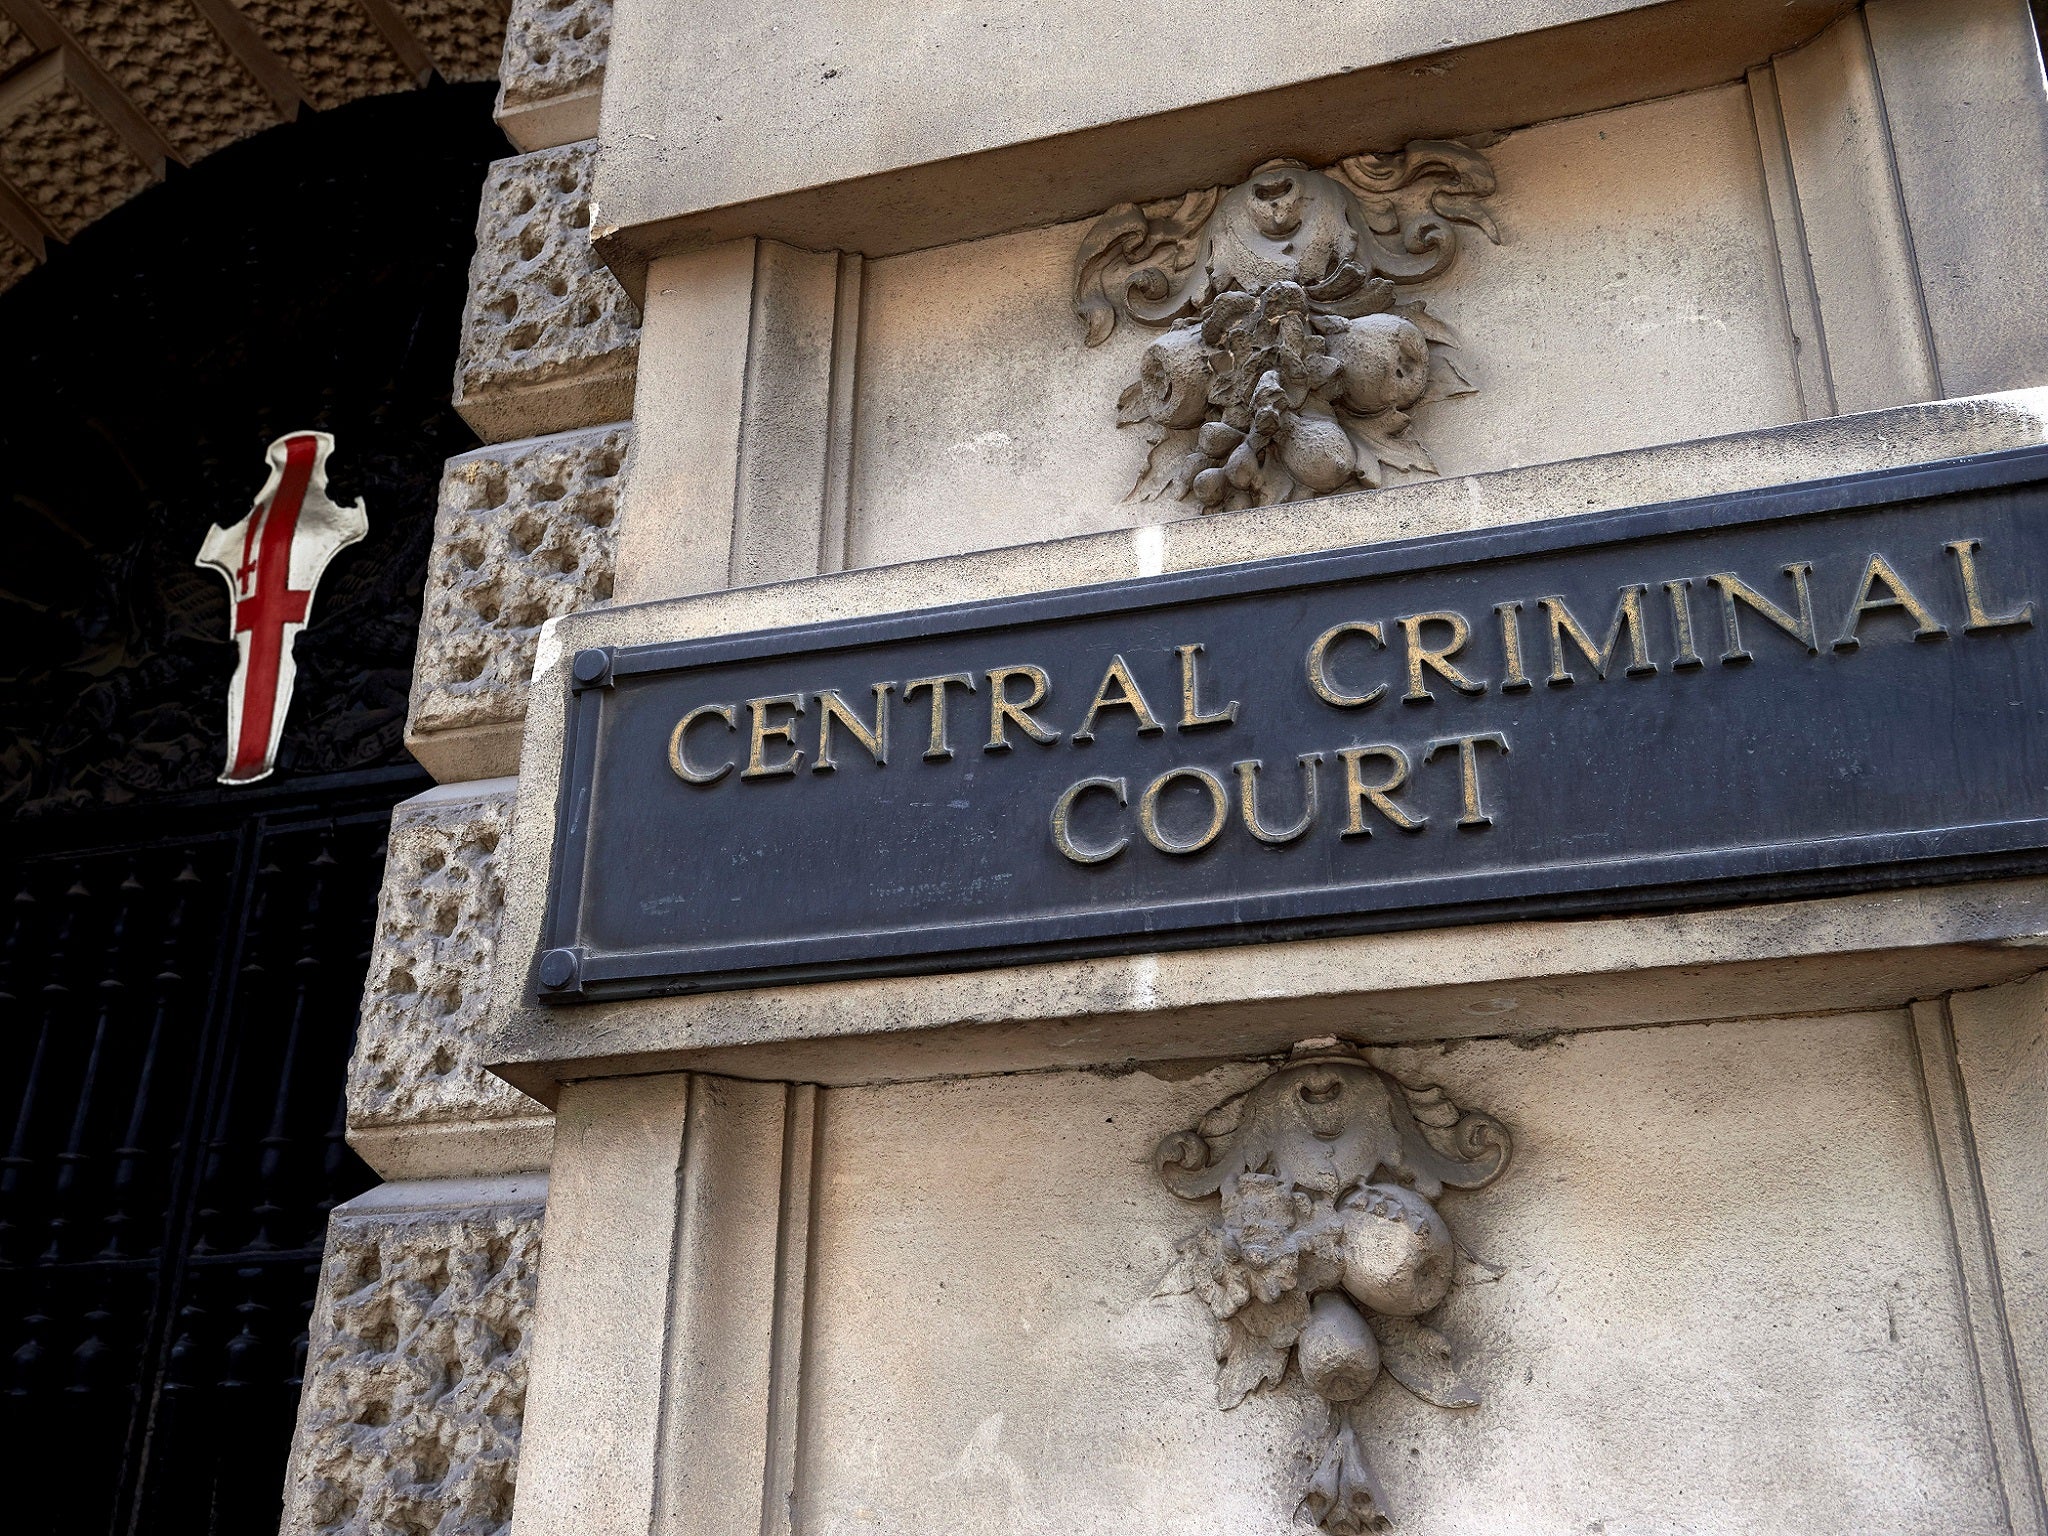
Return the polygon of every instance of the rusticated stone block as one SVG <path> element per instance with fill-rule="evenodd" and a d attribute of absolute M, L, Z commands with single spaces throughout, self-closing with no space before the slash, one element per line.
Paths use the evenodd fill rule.
<path fill-rule="evenodd" d="M 3 233 L 0 233 L 0 292 L 9 287 L 35 269 L 39 263 L 33 253 Z"/>
<path fill-rule="evenodd" d="M 610 34 L 612 0 L 513 0 L 502 63 L 496 117 L 506 134 L 523 149 L 535 150 L 597 136 L 598 111 Z"/>
<path fill-rule="evenodd" d="M 0 87 L 0 175 L 39 212 L 60 237 L 67 239 L 156 179 L 161 165 L 143 160 L 130 147 L 98 104 L 97 90 L 68 51 L 58 51 L 24 69 Z"/>
<path fill-rule="evenodd" d="M 451 460 L 445 472 L 425 592 L 406 740 L 414 755 L 443 781 L 514 774 L 539 628 L 547 619 L 609 601 L 612 594 L 620 473 L 631 431 L 624 424 L 483 450 Z"/>
<path fill-rule="evenodd" d="M 330 1226 L 310 1331 L 298 1423 L 289 1465 L 282 1536 L 366 1536 L 387 1532 L 434 1532 L 441 1536 L 495 1536 L 510 1526 L 526 1392 L 542 1230 L 541 1188 L 507 1183 L 455 1186 L 449 1194 L 503 1200 L 460 1207 L 379 1209 L 405 1192 L 388 1186 L 337 1210 Z M 411 1186 L 431 1197 L 433 1186 Z"/>
<path fill-rule="evenodd" d="M 456 376 L 455 406 L 488 442 L 537 436 L 629 417 L 639 334 L 639 311 L 599 259 L 589 239 L 589 181 L 595 142 L 587 141 L 498 161 L 491 169 L 483 196 Z"/>
<path fill-rule="evenodd" d="M 185 160 L 191 161 L 283 121 L 270 98 L 188 0 L 46 0 L 53 13 Z"/>
<path fill-rule="evenodd" d="M 36 50 L 33 44 L 14 21 L 0 12 L 0 73 L 5 73 L 33 56 Z"/>
<path fill-rule="evenodd" d="M 503 918 L 502 856 L 508 850 L 514 786 L 505 779 L 437 788 L 403 803 L 393 813 L 379 913 L 348 1084 L 349 1140 L 387 1178 L 410 1178 L 452 1173 L 507 1172 L 547 1165 L 552 1120 L 541 1107 L 483 1069 L 477 1046 Z"/>
<path fill-rule="evenodd" d="M 310 104 L 324 111 L 362 97 L 406 90 L 418 82 L 365 11 L 352 0 L 232 0 L 256 27 L 264 42 L 289 66 Z"/>
<path fill-rule="evenodd" d="M 506 15 L 502 0 L 398 0 L 398 10 L 443 79 L 456 82 L 495 80 L 505 39 Z"/>

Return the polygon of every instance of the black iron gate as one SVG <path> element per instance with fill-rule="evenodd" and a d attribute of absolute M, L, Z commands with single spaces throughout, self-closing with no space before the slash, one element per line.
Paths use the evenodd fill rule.
<path fill-rule="evenodd" d="M 72 820 L 62 850 L 30 851 L 6 869 L 5 939 L 0 941 L 0 1270 L 0 1344 L 5 1350 L 0 1432 L 17 1469 L 50 1487 L 34 1469 L 62 1469 L 61 1494 L 17 1531 L 274 1531 L 327 1212 L 375 1180 L 345 1144 L 341 1092 L 370 944 L 390 806 L 424 781 L 401 769 L 294 787 L 257 805 L 152 811 L 86 839 Z"/>

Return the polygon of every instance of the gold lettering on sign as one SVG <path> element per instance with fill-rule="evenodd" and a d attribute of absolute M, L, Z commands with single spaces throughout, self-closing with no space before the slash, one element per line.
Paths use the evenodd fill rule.
<path fill-rule="evenodd" d="M 1155 717 L 1122 656 L 1112 655 L 1110 663 L 1079 728 L 1074 733 L 1072 739 L 1078 742 L 1093 741 L 1093 724 L 1099 712 L 1107 708 L 1128 708 L 1136 718 L 1138 734 L 1161 733 L 1164 728 Z"/>
<path fill-rule="evenodd" d="M 736 730 L 736 711 L 733 705 L 708 704 L 698 706 L 684 715 L 672 731 L 669 743 L 669 763 L 676 775 L 686 782 L 697 785 L 708 785 L 717 782 L 733 769 L 734 763 L 729 758 L 713 769 L 698 769 L 691 764 L 687 755 L 687 734 L 691 726 L 702 717 L 715 716 L 723 720 L 728 730 Z"/>
<path fill-rule="evenodd" d="M 1074 862 L 1084 864 L 1100 863 L 1114 857 L 1128 845 L 1129 837 L 1120 837 L 1107 846 L 1092 849 L 1082 847 L 1073 840 L 1070 822 L 1073 805 L 1086 791 L 1099 790 L 1114 795 L 1120 808 L 1126 805 L 1126 780 L 1122 778 L 1091 777 L 1083 779 L 1068 787 L 1055 802 L 1051 817 L 1051 831 L 1056 846 L 1063 855 Z"/>
<path fill-rule="evenodd" d="M 1832 642 L 1835 649 L 1845 651 L 1855 650 L 1861 645 L 1856 633 L 1865 614 L 1894 608 L 1901 609 L 1912 618 L 1916 626 L 1915 639 L 1923 641 L 1946 638 L 1948 632 L 1910 590 L 1899 575 L 1880 553 L 1872 553 L 1866 565 L 1841 635 Z M 1890 596 L 1873 597 L 1873 588 L 1880 581 Z"/>
<path fill-rule="evenodd" d="M 1233 699 L 1219 711 L 1204 712 L 1199 704 L 1200 681 L 1198 669 L 1198 659 L 1205 649 L 1202 644 L 1177 645 L 1176 650 L 1180 663 L 1182 715 L 1177 727 L 1183 731 L 1235 723 L 1240 703 Z"/>
<path fill-rule="evenodd" d="M 1675 638 L 1675 653 L 1672 665 L 1674 670 L 1698 668 L 1704 665 L 1695 648 L 1689 593 L 1691 581 L 1688 577 L 1664 582 L 1671 606 Z"/>
<path fill-rule="evenodd" d="M 947 688 L 954 686 L 961 687 L 971 694 L 976 690 L 970 674 L 956 673 L 908 680 L 903 686 L 902 697 L 907 704 L 915 693 L 928 690 L 931 694 L 928 746 L 923 755 L 926 760 L 944 760 L 953 757 L 948 738 L 946 702 Z"/>
<path fill-rule="evenodd" d="M 1810 562 L 1795 562 L 1782 568 L 1794 581 L 1799 612 L 1797 617 L 1767 598 L 1732 572 L 1714 573 L 1706 579 L 1719 590 L 1722 598 L 1722 619 L 1726 646 L 1720 658 L 1725 665 L 1742 665 L 1754 659 L 1752 653 L 1742 646 L 1736 605 L 1738 600 L 1800 642 L 1811 655 L 1819 653 L 1809 585 Z"/>
<path fill-rule="evenodd" d="M 1307 675 L 1312 690 L 1325 702 L 1341 708 L 1365 707 L 1377 701 L 1388 692 L 1387 684 L 1380 684 L 1363 694 L 1351 694 L 1336 687 L 1329 679 L 1327 669 L 1328 652 L 1336 642 L 1349 634 L 1360 634 L 1372 641 L 1375 649 L 1385 649 L 1381 626 L 1375 622 L 1346 622 L 1330 627 L 1313 642 L 1307 655 Z"/>
<path fill-rule="evenodd" d="M 850 708 L 837 690 L 823 690 L 814 695 L 819 711 L 818 747 L 812 771 L 819 773 L 834 771 L 838 765 L 832 756 L 831 731 L 835 721 L 851 733 L 871 755 L 878 767 L 887 764 L 887 696 L 893 689 L 893 683 L 882 682 L 872 685 L 875 712 L 873 728 L 866 726 Z"/>
<path fill-rule="evenodd" d="M 796 745 L 795 720 L 804 713 L 802 698 L 794 693 L 750 699 L 747 704 L 751 717 L 751 742 L 748 767 L 741 774 L 742 780 L 795 774 L 802 763 L 805 755 Z M 780 737 L 792 746 L 791 755 L 783 762 L 771 764 L 765 760 L 764 750 L 768 739 Z M 795 712 L 789 719 L 778 724 L 769 723 L 768 711 L 775 708 L 789 708 Z"/>
<path fill-rule="evenodd" d="M 1998 628 L 2031 626 L 2035 607 L 2030 599 L 2017 608 L 2001 615 L 1993 615 L 1987 611 L 1981 589 L 1976 562 L 1980 541 L 1975 539 L 1950 541 L 1944 547 L 1957 558 L 1965 596 L 1968 619 L 1965 628 L 1967 634 Z"/>
<path fill-rule="evenodd" d="M 1422 760 L 1426 766 L 1440 750 L 1455 746 L 1458 750 L 1460 763 L 1462 806 L 1458 826 L 1462 828 L 1481 828 L 1492 825 L 1492 818 L 1482 810 L 1477 754 L 1477 748 L 1484 745 L 1496 746 L 1503 757 L 1509 754 L 1509 746 L 1504 734 L 1497 731 L 1479 734 L 1435 739 L 1427 744 Z"/>
<path fill-rule="evenodd" d="M 1533 686 L 1524 669 L 1520 621 L 1521 601 L 1497 603 L 1494 607 L 1500 624 L 1505 667 L 1505 674 L 1500 686 L 1502 692 L 1526 691 Z"/>
<path fill-rule="evenodd" d="M 1605 681 L 1613 662 L 1624 630 L 1629 638 L 1631 660 L 1626 670 L 1629 676 L 1646 676 L 1658 670 L 1648 656 L 1641 601 L 1648 588 L 1640 584 L 1621 588 L 1617 608 L 1603 647 L 1596 649 L 1588 633 L 1566 606 L 1562 595 L 1542 598 L 1538 601 L 1547 621 L 1552 667 L 1546 682 L 1553 687 L 1572 686 L 1576 680 L 1565 660 L 1564 639 L 1568 636 L 1597 671 L 1598 678 Z"/>
<path fill-rule="evenodd" d="M 1140 828 L 1147 840 L 1161 852 L 1179 855 L 1193 854 L 1208 846 L 1221 832 L 1228 816 L 1228 797 L 1220 780 L 1208 770 L 1193 765 L 1171 769 L 1159 775 L 1148 785 L 1141 798 L 1139 809 Z M 1165 790 L 1175 782 L 1183 779 L 1200 784 L 1212 803 L 1210 822 L 1198 836 L 1189 841 L 1171 838 L 1160 825 L 1157 813 L 1158 802 Z"/>
<path fill-rule="evenodd" d="M 1468 676 L 1451 662 L 1450 658 L 1460 652 L 1470 639 L 1470 625 L 1463 615 L 1452 611 L 1435 611 L 1403 617 L 1399 620 L 1406 642 L 1408 690 L 1403 696 L 1405 702 L 1418 704 L 1432 702 L 1435 697 L 1423 683 L 1423 669 L 1428 667 L 1464 694 L 1480 694 L 1486 692 L 1486 684 Z M 1446 625 L 1451 629 L 1451 639 L 1442 646 L 1428 646 L 1421 638 L 1422 628 L 1430 624 Z"/>
<path fill-rule="evenodd" d="M 1269 845 L 1283 845 L 1294 841 L 1307 833 L 1316 819 L 1318 794 L 1317 769 L 1324 756 L 1318 751 L 1299 756 L 1303 785 L 1303 809 L 1300 817 L 1292 826 L 1282 830 L 1269 829 L 1262 821 L 1257 804 L 1257 779 L 1263 763 L 1256 759 L 1234 762 L 1232 769 L 1238 781 L 1240 814 L 1244 825 L 1254 838 Z"/>
<path fill-rule="evenodd" d="M 1060 733 L 1042 726 L 1025 712 L 1042 704 L 1050 692 L 1049 678 L 1043 669 L 1034 665 L 1025 664 L 991 669 L 986 674 L 991 694 L 990 737 L 984 749 L 988 751 L 1009 750 L 1011 744 L 1006 734 L 1008 724 L 1016 724 L 1033 740 L 1043 743 L 1056 741 Z M 1022 678 L 1031 683 L 1033 691 L 1028 699 L 1013 701 L 1007 697 L 1008 684 L 1012 678 Z"/>
<path fill-rule="evenodd" d="M 1411 768 L 1410 760 L 1402 749 L 1392 743 L 1339 750 L 1338 755 L 1345 765 L 1347 803 L 1349 807 L 1349 821 L 1341 836 L 1371 836 L 1365 817 L 1365 809 L 1368 803 L 1402 831 L 1420 832 L 1426 824 L 1427 817 L 1411 817 L 1389 797 L 1407 781 Z M 1382 782 L 1367 783 L 1360 765 L 1368 758 L 1382 759 L 1390 766 Z"/>

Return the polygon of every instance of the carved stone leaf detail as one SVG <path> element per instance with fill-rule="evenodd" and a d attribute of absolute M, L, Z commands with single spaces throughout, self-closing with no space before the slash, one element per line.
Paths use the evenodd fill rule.
<path fill-rule="evenodd" d="M 1329 1406 L 1329 1418 L 1297 1513 L 1331 1536 L 1355 1536 L 1391 1528 L 1385 1497 L 1362 1448 L 1358 1417 L 1382 1376 L 1391 1376 L 1420 1399 L 1445 1408 L 1475 1407 L 1480 1398 L 1459 1371 L 1449 1340 L 1428 1323 L 1456 1282 L 1498 1279 L 1503 1272 L 1464 1251 L 1432 1202 L 1447 1188 L 1479 1189 L 1505 1171 L 1512 1146 L 1506 1128 L 1490 1116 L 1461 1109 L 1440 1087 L 1411 1087 L 1378 1068 L 1358 1049 L 1326 1037 L 1298 1045 L 1286 1066 L 1159 1143 L 1156 1158 L 1162 1180 L 1173 1193 L 1191 1200 L 1217 1197 L 1219 1217 L 1188 1238 L 1155 1295 L 1195 1292 L 1216 1317 L 1217 1396 L 1222 1410 L 1291 1381 Z M 1375 420 L 1370 427 L 1393 438 L 1392 423 Z"/>
<path fill-rule="evenodd" d="M 1157 428 L 1158 436 L 1148 455 L 1146 465 L 1127 500 L 1148 501 L 1185 494 L 1185 489 L 1176 490 L 1176 483 L 1185 460 L 1195 449 L 1198 435 L 1196 429 Z"/>
<path fill-rule="evenodd" d="M 1416 1318 L 1380 1317 L 1374 1320 L 1384 1370 L 1416 1396 L 1441 1408 L 1458 1409 L 1476 1407 L 1482 1399 L 1459 1374 L 1448 1338 Z"/>
<path fill-rule="evenodd" d="M 1290 1291 L 1274 1302 L 1252 1301 L 1217 1328 L 1219 1408 L 1232 1409 L 1257 1389 L 1277 1385 L 1285 1375 L 1289 1352 L 1309 1314 L 1308 1297 L 1301 1291 Z"/>

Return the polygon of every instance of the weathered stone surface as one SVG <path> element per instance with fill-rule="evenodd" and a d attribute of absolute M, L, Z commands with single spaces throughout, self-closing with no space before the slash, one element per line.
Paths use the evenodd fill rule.
<path fill-rule="evenodd" d="M 33 56 L 35 49 L 34 45 L 21 30 L 17 24 L 4 14 L 0 14 L 0 73 L 9 70 Z"/>
<path fill-rule="evenodd" d="M 495 79 L 504 43 L 506 21 L 505 8 L 500 0 L 398 0 L 398 10 L 442 77 L 454 83 Z"/>
<path fill-rule="evenodd" d="M 531 1150 L 511 1123 L 545 1127 L 541 1108 L 483 1070 L 476 1047 L 504 906 L 500 851 L 507 838 L 513 804 L 509 786 L 497 780 L 436 790 L 401 804 L 394 812 L 379 915 L 348 1086 L 350 1141 L 382 1172 L 393 1158 L 403 1161 L 399 1172 L 453 1171 L 413 1145 L 424 1138 L 400 1133 L 488 1123 Z M 508 1153 L 501 1149 L 470 1160 L 502 1171 Z M 529 1168 L 545 1161 L 545 1131 L 541 1134 L 541 1156 L 523 1159 Z"/>
<path fill-rule="evenodd" d="M 51 0 L 50 9 L 185 160 L 192 161 L 283 120 L 270 98 L 240 64 L 217 33 L 186 0 Z"/>
<path fill-rule="evenodd" d="M 589 239 L 592 144 L 585 142 L 509 158 L 493 165 L 484 190 L 457 367 L 455 405 L 485 439 L 504 442 L 629 417 L 639 332 L 639 311 L 597 257 Z"/>
<path fill-rule="evenodd" d="M 496 113 L 500 125 L 522 148 L 537 149 L 595 136 L 598 131 L 598 105 L 610 41 L 612 0 L 513 0 L 500 75 L 501 84 Z"/>
<path fill-rule="evenodd" d="M 60 237 L 67 239 L 154 180 L 159 168 L 138 157 L 103 113 L 83 79 L 80 68 L 67 53 L 58 52 L 20 72 L 0 88 L 0 176 L 38 210 Z"/>
<path fill-rule="evenodd" d="M 631 431 L 624 424 L 490 449 L 451 460 L 444 475 L 424 600 L 408 730 L 409 745 L 438 777 L 473 778 L 517 771 L 518 723 L 523 719 L 539 628 L 547 619 L 605 602 L 612 596 L 620 473 Z M 475 733 L 494 725 L 510 728 L 493 733 L 488 750 Z"/>
<path fill-rule="evenodd" d="M 471 1192 L 513 1195 L 509 1202 L 453 1209 L 338 1211 L 331 1225 L 311 1327 L 298 1426 L 289 1468 L 283 1533 L 294 1536 L 405 1531 L 454 1536 L 490 1536 L 510 1525 L 539 1266 L 542 1214 L 536 1190 L 472 1188 Z"/>
<path fill-rule="evenodd" d="M 361 97 L 405 90 L 417 82 L 364 11 L 351 0 L 234 0 L 235 5 L 254 23 L 265 43 L 287 63 L 312 105 L 323 111 Z"/>
<path fill-rule="evenodd" d="M 0 289 L 7 288 L 35 269 L 38 263 L 32 252 L 4 234 L 0 234 Z"/>

